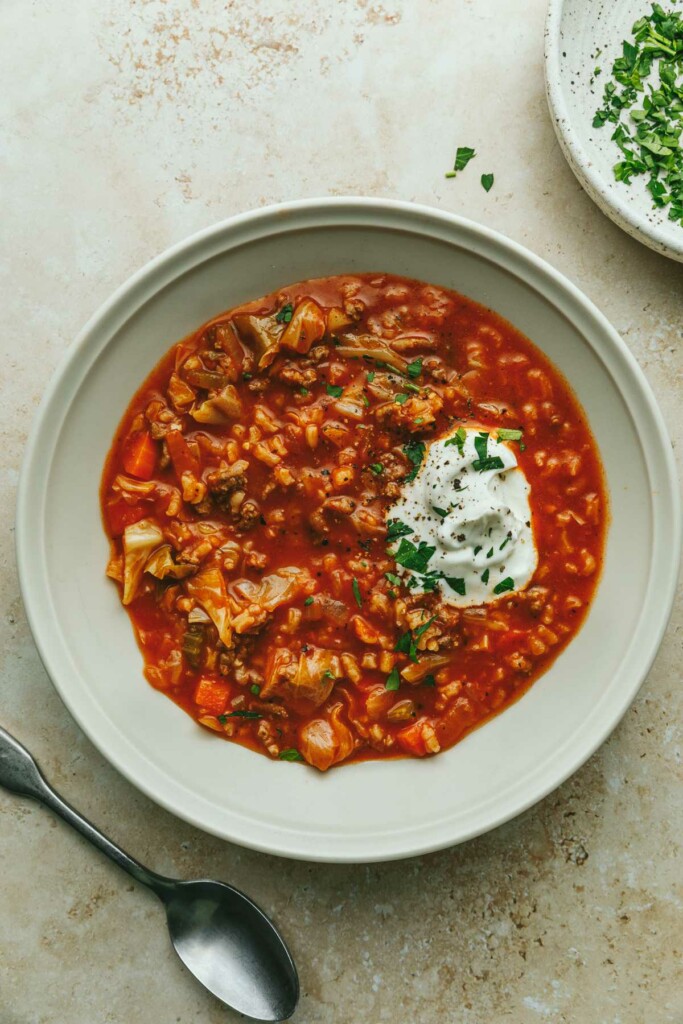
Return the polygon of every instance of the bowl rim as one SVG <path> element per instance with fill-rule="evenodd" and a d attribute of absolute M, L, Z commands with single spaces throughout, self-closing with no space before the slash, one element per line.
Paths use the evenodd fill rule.
<path fill-rule="evenodd" d="M 545 25 L 544 62 L 546 94 L 552 122 L 561 149 L 574 174 L 589 196 L 610 219 L 634 238 L 660 254 L 677 261 L 683 261 L 683 229 L 679 242 L 661 225 L 651 222 L 632 205 L 624 201 L 619 194 L 597 169 L 574 127 L 565 98 L 560 67 L 560 46 L 562 17 L 565 0 L 549 0 Z"/>
<path fill-rule="evenodd" d="M 64 354 L 37 409 L 25 451 L 18 487 L 16 519 L 16 551 L 21 593 L 32 634 L 45 669 L 71 715 L 98 750 L 125 778 L 166 810 L 208 833 L 261 852 L 310 861 L 361 863 L 392 860 L 428 853 L 458 844 L 497 827 L 539 802 L 581 767 L 616 727 L 638 692 L 652 664 L 669 621 L 676 590 L 681 544 L 681 509 L 675 462 L 664 420 L 647 381 L 624 341 L 594 304 L 562 274 L 532 252 L 498 232 L 461 217 L 425 205 L 365 197 L 328 197 L 292 201 L 238 214 L 191 235 L 151 260 L 114 291 L 91 317 Z M 120 319 L 124 321 L 165 286 L 205 260 L 248 239 L 249 229 L 257 229 L 256 239 L 281 230 L 355 225 L 366 227 L 394 227 L 429 238 L 428 226 L 442 232 L 451 230 L 461 245 L 465 241 L 513 274 L 571 320 L 603 363 L 611 357 L 610 376 L 617 374 L 637 393 L 643 413 L 648 415 L 658 443 L 660 490 L 653 520 L 652 551 L 648 591 L 656 562 L 658 600 L 654 609 L 643 602 L 634 637 L 644 633 L 629 662 L 629 675 L 608 703 L 604 694 L 577 744 L 563 744 L 557 759 L 540 780 L 535 776 L 504 810 L 497 810 L 465 831 L 443 825 L 437 835 L 409 826 L 372 848 L 338 850 L 330 839 L 325 849 L 311 850 L 309 838 L 262 825 L 256 837 L 236 817 L 234 830 L 212 824 L 205 816 L 160 791 L 156 780 L 139 775 L 146 758 L 138 757 L 135 768 L 128 763 L 129 746 L 119 746 L 106 727 L 107 718 L 96 705 L 85 708 L 72 699 L 60 653 L 50 636 L 50 626 L 40 607 L 49 588 L 34 534 L 44 521 L 42 502 L 33 499 L 41 494 L 41 442 L 53 415 L 65 416 L 69 407 L 60 402 L 60 391 L 68 385 L 69 370 L 79 361 L 89 365 L 109 343 Z M 678 526 L 663 552 L 656 521 L 663 516 Z M 99 333 L 105 333 L 105 342 L 95 345 Z"/>

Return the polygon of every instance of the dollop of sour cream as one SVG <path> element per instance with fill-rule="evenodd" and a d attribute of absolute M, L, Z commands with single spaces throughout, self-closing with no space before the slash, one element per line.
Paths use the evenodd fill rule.
<path fill-rule="evenodd" d="M 390 552 L 397 558 L 396 574 L 417 591 L 437 590 L 444 601 L 457 607 L 492 603 L 528 585 L 536 570 L 538 559 L 529 500 L 530 486 L 514 451 L 516 444 L 498 439 L 498 431 L 460 427 L 450 435 L 427 443 L 422 461 L 413 479 L 403 484 L 401 495 L 388 510 L 387 519 Z"/>

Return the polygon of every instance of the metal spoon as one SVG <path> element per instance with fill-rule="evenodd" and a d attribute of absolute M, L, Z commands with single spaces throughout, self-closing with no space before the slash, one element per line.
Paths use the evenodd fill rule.
<path fill-rule="evenodd" d="M 219 1000 L 241 1013 L 259 1021 L 284 1021 L 293 1014 L 298 1001 L 299 985 L 296 969 L 287 947 L 272 922 L 247 896 L 225 883 L 211 880 L 182 881 L 166 878 L 146 868 L 117 846 L 63 800 L 45 780 L 30 753 L 4 729 L 0 728 L 0 784 L 10 791 L 34 798 L 55 812 L 137 881 L 151 889 L 165 906 L 171 940 L 179 957 L 194 976 Z"/>

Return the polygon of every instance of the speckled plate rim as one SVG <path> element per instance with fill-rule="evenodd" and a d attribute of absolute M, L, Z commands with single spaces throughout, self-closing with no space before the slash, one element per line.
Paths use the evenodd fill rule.
<path fill-rule="evenodd" d="M 544 61 L 546 93 L 550 114 L 560 147 L 575 176 L 590 197 L 610 219 L 634 238 L 660 254 L 677 261 L 683 261 L 683 230 L 678 244 L 667 231 L 637 212 L 637 208 L 623 201 L 616 190 L 599 172 L 575 130 L 564 96 L 560 63 L 561 41 L 561 28 L 564 0 L 549 0 L 545 30 Z"/>
<path fill-rule="evenodd" d="M 354 863 L 392 860 L 435 851 L 478 836 L 517 816 L 556 789 L 592 755 L 620 721 L 640 688 L 659 648 L 673 606 L 680 556 L 680 498 L 670 441 L 660 412 L 644 376 L 624 342 L 597 308 L 566 278 L 534 254 L 496 232 L 454 215 L 404 202 L 351 197 L 295 201 L 242 214 L 201 231 L 155 258 L 121 286 L 90 320 L 65 355 L 39 406 L 27 446 L 18 489 L 16 545 L 21 591 L 36 645 L 47 671 L 67 708 L 94 745 L 131 783 L 164 808 L 205 831 L 259 851 L 304 860 Z M 448 817 L 387 832 L 380 829 L 342 844 L 328 832 L 313 833 L 321 841 L 312 849 L 311 836 L 227 811 L 218 825 L 212 804 L 171 780 L 119 731 L 112 732 L 109 719 L 90 694 L 77 694 L 72 683 L 73 666 L 67 642 L 55 624 L 47 575 L 41 559 L 42 542 L 35 543 L 44 528 L 46 482 L 54 440 L 67 413 L 69 389 L 77 388 L 115 330 L 160 289 L 216 253 L 272 232 L 350 224 L 407 230 L 428 237 L 448 237 L 520 278 L 573 323 L 606 366 L 629 407 L 645 427 L 651 456 L 653 528 L 651 567 L 638 624 L 615 677 L 595 705 L 589 722 L 557 748 L 552 761 L 519 778 L 501 799 L 489 799 L 472 814 L 467 827 Z"/>

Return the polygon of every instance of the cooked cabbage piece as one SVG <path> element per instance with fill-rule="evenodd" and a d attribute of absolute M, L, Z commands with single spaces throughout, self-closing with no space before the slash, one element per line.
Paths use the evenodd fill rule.
<path fill-rule="evenodd" d="M 205 567 L 193 577 L 188 579 L 185 585 L 188 595 L 194 599 L 206 612 L 216 627 L 221 641 L 227 647 L 231 647 L 233 638 L 232 623 L 232 618 L 228 596 L 222 571 L 217 565 L 210 565 Z"/>
<path fill-rule="evenodd" d="M 265 673 L 265 681 L 260 694 L 262 699 L 278 698 L 285 702 L 303 702 L 314 707 L 319 707 L 328 698 L 337 679 L 343 676 L 340 658 L 335 652 L 309 645 L 298 656 L 288 648 L 281 648 L 271 651 Z"/>
<path fill-rule="evenodd" d="M 123 582 L 124 587 L 123 604 L 128 606 L 135 596 L 148 559 L 154 550 L 163 543 L 164 537 L 162 530 L 155 522 L 149 519 L 144 519 L 126 527 L 123 534 L 123 545 L 124 559 Z"/>

